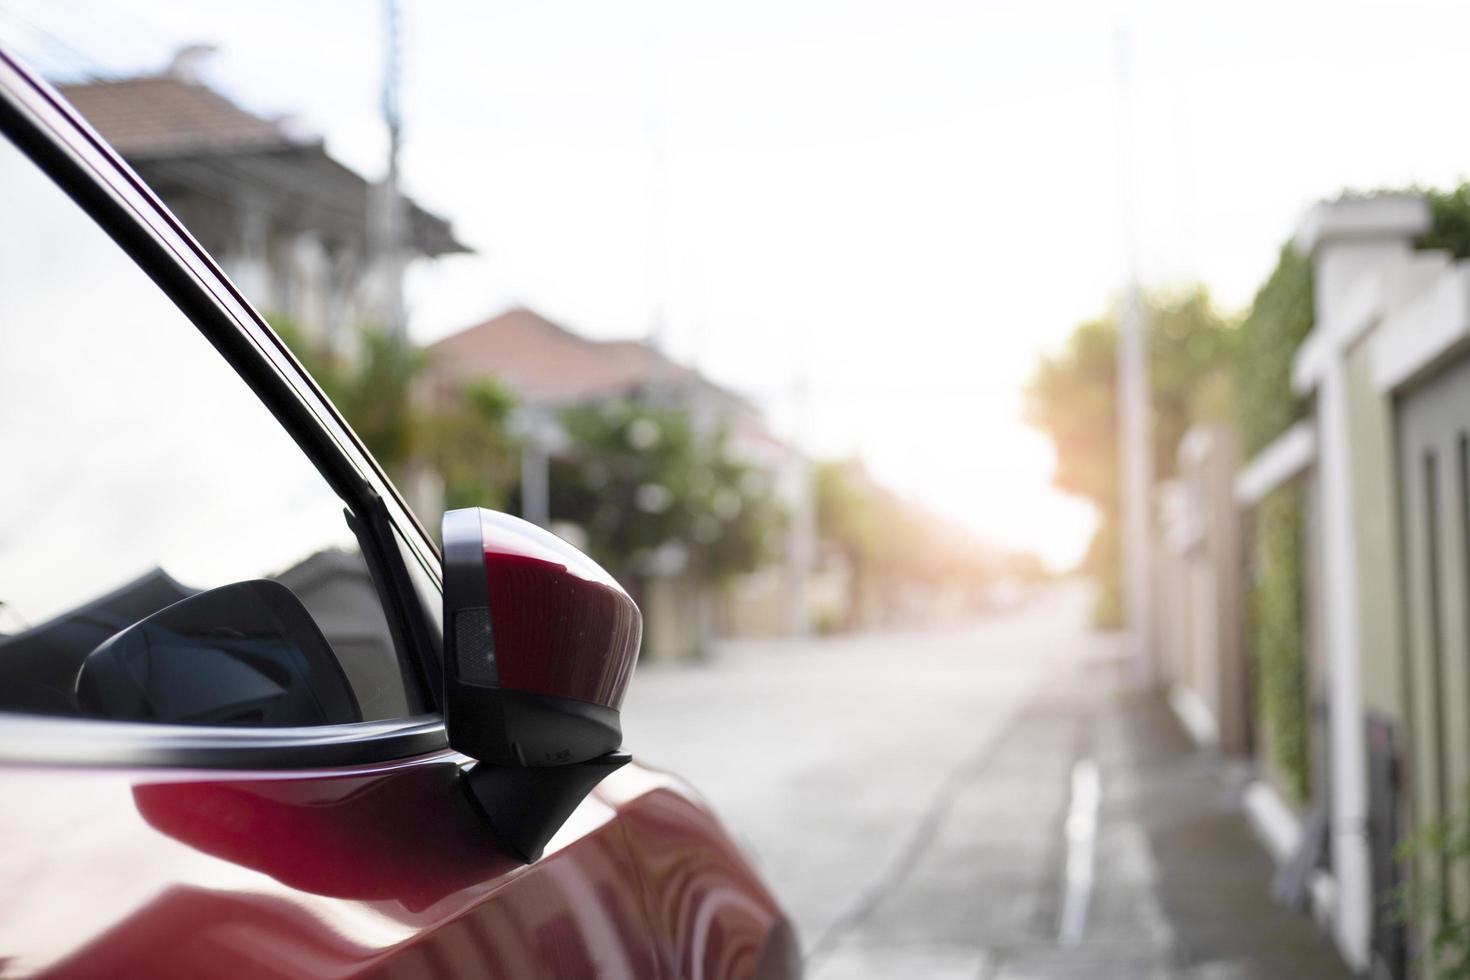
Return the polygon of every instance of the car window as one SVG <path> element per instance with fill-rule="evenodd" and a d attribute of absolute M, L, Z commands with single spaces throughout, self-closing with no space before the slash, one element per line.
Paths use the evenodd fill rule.
<path fill-rule="evenodd" d="M 394 638 L 345 504 L 268 410 L 192 323 L 106 234 L 14 146 L 0 138 L 0 603 L 0 710 L 214 724 L 305 724 L 384 719 L 416 713 L 424 708 Z"/>

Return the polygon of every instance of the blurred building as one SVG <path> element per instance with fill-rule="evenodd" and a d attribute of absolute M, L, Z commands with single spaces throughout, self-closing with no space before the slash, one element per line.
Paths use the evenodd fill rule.
<path fill-rule="evenodd" d="M 494 378 L 518 398 L 516 428 L 523 441 L 522 516 L 541 524 L 549 524 L 549 460 L 564 447 L 557 417 L 564 408 L 626 399 L 687 412 L 698 432 L 725 431 L 727 450 L 734 459 L 764 474 L 790 519 L 782 563 L 744 576 L 716 596 L 702 584 L 675 575 L 655 581 L 643 603 L 651 655 L 675 658 L 698 654 L 712 632 L 727 636 L 782 635 L 804 632 L 811 622 L 807 593 L 814 553 L 811 542 L 808 464 L 803 454 L 769 432 L 760 411 L 751 401 L 663 354 L 643 339 L 595 340 L 580 335 L 526 308 L 511 310 L 431 344 L 428 383 L 432 399 L 442 405 L 475 379 Z"/>
<path fill-rule="evenodd" d="M 1470 889 L 1470 866 L 1432 846 L 1405 859 L 1400 847 L 1418 831 L 1461 814 L 1470 768 L 1470 407 L 1470 261 L 1415 245 L 1431 226 L 1430 206 L 1417 196 L 1381 195 L 1322 203 L 1309 212 L 1293 243 L 1311 261 L 1313 327 L 1291 359 L 1291 395 L 1304 404 L 1303 416 L 1251 458 L 1239 463 L 1229 427 L 1200 426 L 1183 440 L 1179 483 L 1166 491 L 1155 581 L 1162 597 L 1157 625 L 1163 677 L 1173 685 L 1176 709 L 1199 741 L 1256 758 L 1258 778 L 1247 789 L 1247 809 L 1282 868 L 1277 893 L 1310 908 L 1331 932 L 1348 963 L 1367 976 L 1441 976 L 1431 954 L 1439 930 L 1458 928 Z M 1249 648 L 1245 591 L 1283 557 L 1304 570 L 1300 595 L 1265 595 L 1272 603 L 1299 604 L 1299 637 L 1272 637 L 1295 647 L 1304 672 L 1295 713 L 1307 726 L 1309 769 L 1305 793 L 1291 785 L 1265 751 L 1276 733 L 1250 694 L 1269 665 Z M 1286 554 L 1251 555 L 1248 529 L 1284 491 L 1304 502 L 1299 529 L 1273 546 Z M 1407 921 L 1396 905 L 1403 890 L 1440 899 L 1413 904 Z"/>
<path fill-rule="evenodd" d="M 699 425 L 725 424 L 734 432 L 760 428 L 760 411 L 747 399 L 660 353 L 644 340 L 595 340 L 580 335 L 528 309 L 517 307 L 440 340 L 430 347 L 433 380 L 442 393 L 455 391 L 469 380 L 490 375 L 511 389 L 526 407 L 553 409 L 626 397 L 690 410 Z"/>
<path fill-rule="evenodd" d="M 321 139 L 302 133 L 286 119 L 261 117 L 242 108 L 200 80 L 201 63 L 209 48 L 185 48 L 166 69 L 156 74 L 62 85 L 60 91 L 160 196 L 260 311 L 294 320 L 316 346 L 351 356 L 355 326 L 392 324 L 394 290 L 385 278 L 402 274 L 403 261 L 391 262 L 380 234 L 381 187 L 328 155 Z M 456 238 L 449 223 L 408 200 L 401 260 L 469 251 Z"/>

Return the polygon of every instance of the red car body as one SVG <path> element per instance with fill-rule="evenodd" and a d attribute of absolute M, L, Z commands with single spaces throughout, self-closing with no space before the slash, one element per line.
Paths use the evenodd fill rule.
<path fill-rule="evenodd" d="M 448 748 L 441 716 L 299 729 L 213 729 L 7 714 L 0 724 L 0 974 L 82 977 L 733 977 L 794 975 L 800 968 L 794 938 L 780 908 L 703 802 L 679 779 L 633 764 L 611 775 L 584 801 L 534 865 L 507 856 L 458 782 L 467 759 Z M 157 198 L 53 90 L 0 50 L 0 129 L 120 243 L 212 339 L 318 461 L 350 470 L 381 494 L 387 521 L 430 568 L 438 558 L 433 545 L 351 432 L 258 315 Z"/>

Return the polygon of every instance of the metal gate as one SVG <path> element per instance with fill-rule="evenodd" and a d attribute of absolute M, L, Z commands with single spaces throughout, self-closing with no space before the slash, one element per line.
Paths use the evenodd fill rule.
<path fill-rule="evenodd" d="M 1465 784 L 1470 777 L 1470 545 L 1470 408 L 1470 364 L 1469 360 L 1446 370 L 1402 398 L 1397 411 L 1403 576 L 1403 624 L 1406 655 L 1401 660 L 1404 720 L 1403 757 L 1407 799 L 1398 811 L 1411 828 L 1449 817 L 1464 801 Z M 1417 922 L 1417 948 L 1437 920 L 1467 914 L 1470 886 L 1463 867 L 1453 869 L 1444 854 L 1422 854 L 1410 871 L 1415 894 L 1428 902 Z"/>

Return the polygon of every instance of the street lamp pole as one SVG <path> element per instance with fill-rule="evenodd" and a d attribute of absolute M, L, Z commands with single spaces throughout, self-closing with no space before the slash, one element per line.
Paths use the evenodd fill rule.
<path fill-rule="evenodd" d="M 1127 271 L 1117 346 L 1118 466 L 1121 507 L 1121 542 L 1125 607 L 1135 681 L 1145 685 L 1153 682 L 1151 548 L 1151 506 L 1153 471 L 1149 412 L 1146 315 L 1140 291 L 1132 178 L 1130 109 L 1132 56 L 1129 32 L 1126 26 L 1118 33 L 1118 129 L 1120 206 Z"/>

